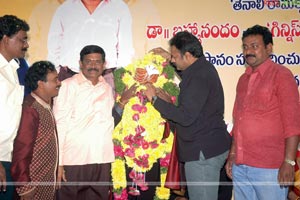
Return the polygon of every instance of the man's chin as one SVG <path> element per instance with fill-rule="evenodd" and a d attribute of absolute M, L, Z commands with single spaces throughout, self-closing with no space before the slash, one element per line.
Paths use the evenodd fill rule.
<path fill-rule="evenodd" d="M 27 52 L 21 52 L 19 56 L 16 57 L 18 58 L 24 58 L 26 53 Z"/>

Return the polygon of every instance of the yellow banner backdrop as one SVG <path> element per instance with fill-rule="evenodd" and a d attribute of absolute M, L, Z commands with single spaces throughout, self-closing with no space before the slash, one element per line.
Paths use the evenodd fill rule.
<path fill-rule="evenodd" d="M 235 90 L 238 78 L 244 71 L 244 60 L 241 54 L 241 36 L 243 31 L 247 28 L 256 24 L 267 26 L 272 32 L 274 36 L 274 50 L 272 58 L 274 61 L 289 67 L 295 75 L 295 80 L 299 86 L 300 52 L 300 0 L 225 0 L 221 1 L 177 0 L 124 0 L 127 4 L 132 15 L 133 27 L 133 40 L 135 52 L 135 58 L 140 58 L 147 52 L 153 48 L 160 46 L 168 50 L 168 41 L 173 35 L 179 31 L 187 30 L 197 36 L 202 43 L 205 51 L 206 58 L 216 66 L 222 80 L 225 94 L 225 121 L 231 122 L 232 109 L 235 96 Z M 38 60 L 43 60 L 47 59 L 47 40 L 50 23 L 56 9 L 65 1 L 61 0 L 0 0 L 0 15 L 12 14 L 26 20 L 30 25 L 31 29 L 29 33 L 30 39 L 30 48 L 27 56 L 27 60 L 32 63 Z"/>

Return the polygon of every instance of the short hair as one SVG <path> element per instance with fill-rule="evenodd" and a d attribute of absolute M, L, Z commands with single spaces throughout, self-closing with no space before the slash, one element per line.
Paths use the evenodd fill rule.
<path fill-rule="evenodd" d="M 243 32 L 242 39 L 243 41 L 244 39 L 244 38 L 249 36 L 252 35 L 261 35 L 263 37 L 263 41 L 265 45 L 268 45 L 269 43 L 273 44 L 273 37 L 271 31 L 266 27 L 259 25 L 254 25 L 254 26 L 249 28 Z"/>
<path fill-rule="evenodd" d="M 47 81 L 47 74 L 50 72 L 56 71 L 54 64 L 48 61 L 37 61 L 39 62 L 35 62 L 31 67 L 30 66 L 25 76 L 25 85 L 32 91 L 36 90 L 38 87 L 38 81 L 48 82 Z"/>
<path fill-rule="evenodd" d="M 87 55 L 93 53 L 98 53 L 102 55 L 102 59 L 104 63 L 105 61 L 105 53 L 103 49 L 99 46 L 95 45 L 89 45 L 85 46 L 81 51 L 80 54 L 80 60 L 83 61 L 85 55 Z"/>
<path fill-rule="evenodd" d="M 202 56 L 203 56 L 203 48 L 199 40 L 192 34 L 186 31 L 182 31 L 184 32 L 179 32 L 169 41 L 169 45 L 171 46 L 175 46 L 180 52 L 182 56 L 183 55 L 187 52 L 188 52 L 195 57 L 198 58 Z"/>
<path fill-rule="evenodd" d="M 13 36 L 15 34 L 21 30 L 28 32 L 30 28 L 26 21 L 20 19 L 13 15 L 5 15 L 1 17 L 0 18 L 0 39 L 1 41 L 4 36 L 5 35 L 9 37 Z"/>

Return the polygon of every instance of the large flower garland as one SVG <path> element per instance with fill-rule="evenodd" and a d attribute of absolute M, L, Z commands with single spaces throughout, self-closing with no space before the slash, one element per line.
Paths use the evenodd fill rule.
<path fill-rule="evenodd" d="M 143 59 L 138 60 L 124 68 L 119 69 L 114 72 L 116 90 L 117 94 L 122 93 L 125 88 L 137 83 L 138 85 L 136 96 L 130 99 L 124 109 L 122 120 L 115 129 L 113 134 L 114 150 L 116 159 L 112 166 L 112 175 L 114 198 L 117 200 L 126 200 L 128 196 L 126 188 L 127 185 L 125 165 L 133 169 L 128 176 L 132 179 L 132 183 L 129 193 L 132 195 L 140 195 L 140 189 L 144 191 L 148 189 L 148 185 L 145 181 L 145 173 L 151 169 L 154 163 L 160 161 L 161 182 L 160 186 L 156 188 L 156 195 L 153 199 L 160 200 L 169 198 L 170 192 L 164 185 L 172 147 L 173 139 L 173 133 L 167 139 L 162 139 L 166 120 L 161 117 L 159 112 L 146 99 L 140 90 L 145 89 L 144 83 L 148 82 L 152 82 L 155 87 L 162 88 L 172 96 L 172 100 L 176 103 L 179 90 L 174 81 L 174 68 L 166 63 L 163 57 L 150 53 L 145 55 Z M 119 94 L 116 99 L 120 98 Z"/>

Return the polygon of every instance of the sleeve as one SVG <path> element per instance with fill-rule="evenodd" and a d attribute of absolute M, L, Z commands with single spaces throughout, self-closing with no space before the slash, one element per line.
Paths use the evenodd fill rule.
<path fill-rule="evenodd" d="M 39 119 L 38 113 L 32 108 L 28 106 L 23 107 L 21 120 L 18 132 L 14 142 L 13 155 L 12 161 L 11 172 L 13 180 L 20 183 L 16 188 L 18 194 L 21 195 L 29 192 L 35 188 L 35 186 L 31 185 L 30 170 L 30 166 L 32 158 L 35 141 L 37 136 Z"/>
<path fill-rule="evenodd" d="M 197 118 L 199 114 L 202 110 L 208 97 L 209 91 L 209 85 L 208 81 L 205 77 L 201 76 L 195 76 L 186 83 L 183 89 L 182 87 L 180 93 L 179 99 L 180 97 L 180 103 L 178 107 L 170 103 L 166 102 L 159 98 L 155 101 L 154 106 L 160 112 L 163 117 L 183 126 L 188 126 L 192 124 Z"/>
<path fill-rule="evenodd" d="M 173 122 L 169 120 L 168 121 L 170 128 L 170 130 L 174 133 L 176 130 L 176 124 Z"/>
<path fill-rule="evenodd" d="M 1 95 L 0 100 L 0 116 L 1 120 L 0 131 L 0 158 L 10 157 L 10 152 L 12 148 L 11 145 L 13 142 L 13 138 L 15 137 L 15 133 L 17 132 L 21 114 L 22 104 L 24 91 L 24 87 L 19 85 L 15 86 L 11 85 L 11 81 L 6 80 L 6 78 L 0 73 L 0 91 Z"/>
<path fill-rule="evenodd" d="M 63 82 L 59 92 L 59 94 L 54 100 L 53 112 L 55 117 L 58 135 L 59 151 L 59 165 L 63 165 L 64 151 L 65 140 L 67 131 L 68 131 L 72 112 L 72 107 L 73 107 L 71 102 L 74 102 L 75 97 L 74 92 L 76 92 L 72 89 L 71 89 L 70 85 Z"/>
<path fill-rule="evenodd" d="M 119 24 L 118 39 L 117 52 L 118 56 L 117 67 L 124 67 L 131 63 L 134 53 L 133 41 L 132 36 L 132 17 L 129 10 L 128 6 L 123 2 L 121 4 L 125 6 L 121 6 L 119 11 L 120 13 Z"/>
<path fill-rule="evenodd" d="M 236 109 L 237 111 L 237 92 L 236 95 L 233 108 L 232 117 L 233 118 L 232 121 L 233 125 L 232 129 L 230 133 L 231 136 L 234 136 L 234 134 L 236 127 L 234 124 L 235 120 L 237 117 L 236 118 L 237 113 Z"/>
<path fill-rule="evenodd" d="M 284 128 L 285 139 L 286 138 L 296 135 L 300 135 L 300 116 L 299 99 L 299 95 L 296 82 L 293 75 L 289 70 L 284 68 L 285 70 L 280 71 L 278 74 L 278 79 L 279 81 L 277 82 L 278 86 L 277 93 L 279 99 L 280 111 Z"/>
<path fill-rule="evenodd" d="M 116 102 L 115 104 L 112 111 L 112 115 L 114 119 L 114 126 L 116 127 L 121 120 L 122 118 L 123 111 L 117 104 Z"/>
<path fill-rule="evenodd" d="M 61 50 L 61 46 L 63 38 L 64 30 L 63 32 L 64 28 L 61 18 L 62 20 L 60 8 L 59 7 L 53 16 L 49 30 L 48 35 L 47 48 L 48 46 L 48 55 L 47 59 L 52 62 L 53 62 L 56 67 L 58 67 L 61 63 L 60 64 Z"/>

